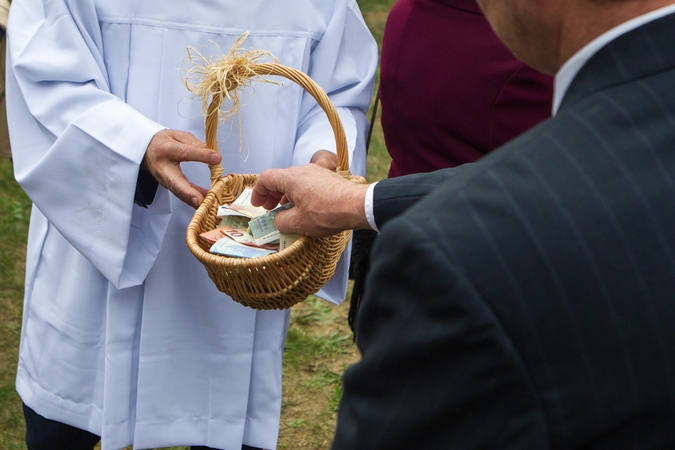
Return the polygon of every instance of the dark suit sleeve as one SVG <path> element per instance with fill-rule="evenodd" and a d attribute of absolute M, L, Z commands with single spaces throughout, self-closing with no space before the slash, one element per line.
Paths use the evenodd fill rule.
<path fill-rule="evenodd" d="M 375 449 L 524 449 L 543 450 L 549 448 L 543 416 L 535 391 L 519 356 L 481 296 L 453 265 L 451 255 L 406 216 L 389 223 L 375 244 L 372 269 L 358 322 L 358 343 L 364 358 L 345 373 L 343 397 L 340 405 L 334 450 Z"/>
<path fill-rule="evenodd" d="M 401 214 L 419 200 L 427 195 L 434 189 L 471 164 L 465 164 L 455 168 L 445 169 L 427 173 L 421 173 L 386 179 L 378 182 L 374 189 L 373 204 L 373 211 L 376 224 L 379 229 L 390 219 Z"/>

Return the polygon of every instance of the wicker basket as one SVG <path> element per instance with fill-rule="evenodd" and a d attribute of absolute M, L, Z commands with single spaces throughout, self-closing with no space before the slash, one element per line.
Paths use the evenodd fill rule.
<path fill-rule="evenodd" d="M 216 227 L 216 214 L 220 205 L 233 202 L 245 188 L 253 186 L 259 176 L 231 174 L 222 178 L 222 166 L 218 164 L 210 166 L 212 185 L 207 195 L 195 213 L 187 229 L 186 238 L 188 246 L 197 259 L 203 263 L 210 277 L 218 289 L 245 306 L 261 310 L 289 308 L 317 291 L 332 277 L 340 257 L 351 237 L 351 231 L 346 231 L 324 238 L 310 238 L 303 236 L 286 249 L 268 256 L 249 259 L 234 258 L 209 253 L 210 244 L 199 235 Z M 343 128 L 336 110 L 323 90 L 307 75 L 292 68 L 274 63 L 248 65 L 253 76 L 279 75 L 297 83 L 313 96 L 325 112 L 333 129 L 337 145 L 338 171 L 342 176 L 356 182 L 366 182 L 363 178 L 349 175 L 347 144 Z M 217 151 L 216 131 L 218 123 L 218 113 L 222 100 L 219 94 L 211 101 L 205 122 L 207 146 Z"/>

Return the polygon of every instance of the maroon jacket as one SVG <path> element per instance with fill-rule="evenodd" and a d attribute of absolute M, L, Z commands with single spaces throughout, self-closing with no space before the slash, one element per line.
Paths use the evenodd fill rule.
<path fill-rule="evenodd" d="M 382 106 L 382 124 L 387 147 L 392 158 L 389 177 L 435 170 L 472 162 L 551 115 L 552 77 L 540 73 L 518 61 L 495 35 L 474 0 L 398 0 L 388 16 L 382 49 L 380 98 Z"/>

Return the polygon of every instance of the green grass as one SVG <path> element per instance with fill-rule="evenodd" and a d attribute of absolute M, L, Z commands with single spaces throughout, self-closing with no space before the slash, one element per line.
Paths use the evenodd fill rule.
<path fill-rule="evenodd" d="M 20 334 L 26 237 L 30 206 L 28 199 L 13 179 L 12 165 L 9 160 L 0 158 L 0 406 L 0 449 L 24 449 L 23 440 L 24 430 L 21 404 L 16 393 L 14 384 Z"/>
<path fill-rule="evenodd" d="M 352 340 L 352 335 L 346 323 L 348 308 L 347 302 L 337 308 L 315 297 L 310 298 L 293 308 L 284 356 L 283 370 L 284 376 L 282 415 L 280 432 L 279 449 L 317 449 L 328 448 L 332 439 L 341 392 L 341 377 L 345 369 L 359 358 Z"/>
<path fill-rule="evenodd" d="M 351 335 L 345 333 L 340 330 L 335 330 L 327 332 L 319 331 L 311 331 L 314 327 L 303 324 L 293 320 L 289 329 L 285 350 L 286 351 L 285 358 L 287 362 L 292 365 L 309 365 L 327 358 L 332 359 L 337 355 L 346 353 L 347 347 L 352 345 Z M 317 304 L 326 303 L 314 298 L 305 300 L 314 307 Z M 337 314 L 334 314 L 335 320 L 339 320 Z"/>

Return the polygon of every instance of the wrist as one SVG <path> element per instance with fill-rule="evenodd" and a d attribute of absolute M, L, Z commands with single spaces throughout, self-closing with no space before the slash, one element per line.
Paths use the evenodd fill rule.
<path fill-rule="evenodd" d="M 345 203 L 339 210 L 344 211 L 344 229 L 370 229 L 364 206 L 369 184 L 350 183 L 348 190 L 342 198 Z"/>

